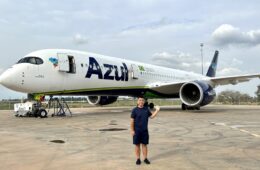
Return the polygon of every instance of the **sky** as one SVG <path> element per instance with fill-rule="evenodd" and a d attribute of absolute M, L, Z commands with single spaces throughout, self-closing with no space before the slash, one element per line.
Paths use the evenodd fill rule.
<path fill-rule="evenodd" d="M 201 51 L 200 44 L 203 42 L 204 72 L 206 72 L 215 50 L 219 50 L 219 60 L 217 72 L 217 76 L 239 75 L 260 72 L 260 24 L 258 20 L 260 16 L 260 2 L 256 0 L 245 1 L 241 0 L 198 1 L 186 0 L 112 0 L 105 1 L 101 0 L 53 0 L 0 0 L 0 48 L 1 52 L 0 73 L 16 62 L 25 55 L 36 50 L 50 48 L 59 48 L 72 49 L 93 52 L 111 56 L 144 62 L 197 73 L 201 73 Z M 252 81 L 234 86 L 224 86 L 216 88 L 217 92 L 224 90 L 236 90 L 254 96 L 260 81 L 257 79 Z M 25 97 L 27 95 L 11 91 L 0 85 L 0 98 L 4 99 Z"/>

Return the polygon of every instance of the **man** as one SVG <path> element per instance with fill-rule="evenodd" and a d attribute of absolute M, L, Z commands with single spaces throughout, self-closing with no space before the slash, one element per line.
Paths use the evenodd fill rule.
<path fill-rule="evenodd" d="M 140 149 L 141 151 L 140 145 L 142 146 L 142 150 L 144 161 L 146 164 L 150 164 L 150 162 L 147 157 L 148 151 L 147 145 L 149 144 L 148 122 L 148 118 L 154 118 L 157 114 L 159 112 L 160 108 L 159 106 L 155 106 L 155 111 L 152 111 L 152 114 L 150 111 L 148 108 L 149 107 L 144 107 L 145 99 L 142 97 L 138 97 L 137 106 L 132 111 L 131 118 L 131 122 L 130 126 L 131 134 L 133 137 L 133 144 L 135 144 L 135 152 L 137 160 L 136 161 L 136 165 L 140 165 L 141 164 L 140 155 Z"/>

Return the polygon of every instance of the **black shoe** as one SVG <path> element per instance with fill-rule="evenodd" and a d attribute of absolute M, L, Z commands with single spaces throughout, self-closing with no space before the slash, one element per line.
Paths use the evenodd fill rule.
<path fill-rule="evenodd" d="M 144 162 L 147 164 L 150 164 L 150 162 L 147 158 L 145 160 L 144 158 Z"/>
<path fill-rule="evenodd" d="M 141 164 L 141 160 L 139 159 L 138 160 L 137 158 L 136 165 L 140 165 Z"/>

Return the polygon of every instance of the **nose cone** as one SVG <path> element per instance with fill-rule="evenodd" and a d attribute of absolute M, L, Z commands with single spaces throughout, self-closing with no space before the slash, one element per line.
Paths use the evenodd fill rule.
<path fill-rule="evenodd" d="M 17 84 L 17 76 L 15 76 L 15 73 L 13 69 L 9 69 L 7 70 L 3 73 L 0 76 L 0 84 L 1 84 L 6 87 L 10 89 L 15 90 L 15 88 Z"/>
<path fill-rule="evenodd" d="M 9 83 L 10 85 L 10 81 L 7 79 L 9 79 L 8 76 L 9 78 L 7 71 L 3 73 L 0 75 L 0 84 L 5 85 L 3 86 L 8 86 Z"/>
<path fill-rule="evenodd" d="M 0 84 L 3 84 L 4 83 L 4 79 L 5 79 L 4 73 L 0 75 Z"/>
<path fill-rule="evenodd" d="M 1 74 L 0 76 L 0 84 L 2 84 L 3 79 Z"/>

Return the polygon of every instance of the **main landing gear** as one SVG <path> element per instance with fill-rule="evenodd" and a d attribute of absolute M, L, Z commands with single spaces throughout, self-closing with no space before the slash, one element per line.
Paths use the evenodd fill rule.
<path fill-rule="evenodd" d="M 181 106 L 182 110 L 200 110 L 200 107 L 198 106 L 194 107 L 190 106 L 188 106 L 185 104 L 183 102 Z"/>
<path fill-rule="evenodd" d="M 154 103 L 148 103 L 147 99 L 145 103 L 144 102 L 144 107 L 149 107 L 147 108 L 153 109 L 154 107 Z"/>

